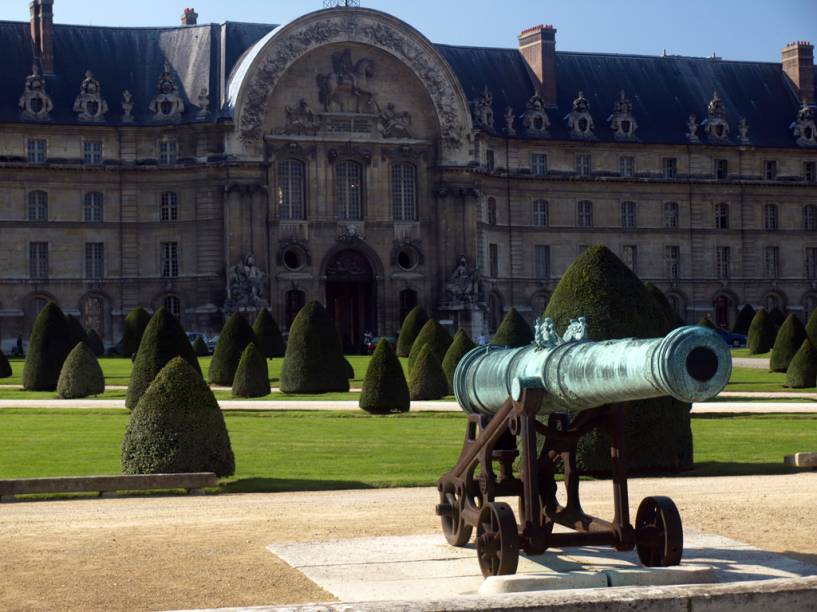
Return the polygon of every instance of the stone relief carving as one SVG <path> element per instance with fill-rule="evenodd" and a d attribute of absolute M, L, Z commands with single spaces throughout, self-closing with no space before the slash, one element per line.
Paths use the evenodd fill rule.
<path fill-rule="evenodd" d="M 355 251 L 344 251 L 333 258 L 326 267 L 326 276 L 336 279 L 338 278 L 349 279 L 367 279 L 371 278 L 372 272 L 371 266 L 364 255 Z"/>
<path fill-rule="evenodd" d="M 208 89 L 209 88 L 203 87 L 200 91 L 199 95 L 197 99 L 199 110 L 197 114 L 197 119 L 205 119 L 209 114 L 209 109 L 210 99 Z"/>
<path fill-rule="evenodd" d="M 360 113 L 372 111 L 374 106 L 374 97 L 371 91 L 364 89 L 362 85 L 374 76 L 374 62 L 368 58 L 361 58 L 357 62 L 353 62 L 350 48 L 332 55 L 333 72 L 326 74 L 318 74 L 317 79 L 319 90 L 319 99 L 325 111 L 348 112 Z"/>
<path fill-rule="evenodd" d="M 505 130 L 508 136 L 512 136 L 516 135 L 516 131 L 514 127 L 515 116 L 512 107 L 508 106 L 506 109 L 504 117 L 505 121 Z"/>
<path fill-rule="evenodd" d="M 549 136 L 548 129 L 550 126 L 550 121 L 545 109 L 545 104 L 543 100 L 540 96 L 535 94 L 531 97 L 526 106 L 526 110 L 522 122 L 526 135 L 533 136 L 545 137 Z"/>
<path fill-rule="evenodd" d="M 632 113 L 633 106 L 631 101 L 625 96 L 625 92 L 621 90 L 619 99 L 614 104 L 613 112 L 608 118 L 608 122 L 616 140 L 636 140 L 635 132 L 638 128 L 638 124 Z"/>
<path fill-rule="evenodd" d="M 108 104 L 101 94 L 101 89 L 99 81 L 93 78 L 93 73 L 89 70 L 85 72 L 85 77 L 80 86 L 80 93 L 75 100 L 73 107 L 73 111 L 80 114 L 78 118 L 82 121 L 104 121 L 104 117 L 108 110 Z"/>
<path fill-rule="evenodd" d="M 688 119 L 686 124 L 687 130 L 686 136 L 690 143 L 699 143 L 700 140 L 697 134 L 699 127 L 696 116 L 697 115 L 691 114 Z"/>
<path fill-rule="evenodd" d="M 708 138 L 717 141 L 723 141 L 728 139 L 730 128 L 727 119 L 726 108 L 717 91 L 715 91 L 712 98 L 707 106 L 707 118 L 701 123 Z"/>
<path fill-rule="evenodd" d="M 305 239 L 295 235 L 291 235 L 280 240 L 276 258 L 277 266 L 283 266 L 283 258 L 286 251 L 291 248 L 297 248 L 303 253 L 306 266 L 312 266 L 312 261 L 311 252 L 309 248 L 308 243 Z"/>
<path fill-rule="evenodd" d="M 336 239 L 339 242 L 348 244 L 352 244 L 358 241 L 365 241 L 365 236 L 357 225 L 351 224 L 346 225 L 338 228 Z"/>
<path fill-rule="evenodd" d="M 328 160 L 331 164 L 339 157 L 355 158 L 356 159 L 361 160 L 367 164 L 371 164 L 372 158 L 372 154 L 371 150 L 354 146 L 349 143 L 347 143 L 338 149 L 334 148 L 327 150 L 327 156 Z"/>
<path fill-rule="evenodd" d="M 170 71 L 169 66 L 165 66 L 165 70 L 158 80 L 157 87 L 157 94 L 150 103 L 149 109 L 153 116 L 153 121 L 176 121 L 180 119 L 185 110 L 185 105 L 179 93 L 178 87 Z"/>
<path fill-rule="evenodd" d="M 472 304 L 478 300 L 479 290 L 479 272 L 477 268 L 469 266 L 467 258 L 462 254 L 458 259 L 457 264 L 446 284 L 446 295 L 448 299 L 449 306 L 456 305 L 465 305 Z"/>
<path fill-rule="evenodd" d="M 225 310 L 232 311 L 244 308 L 251 308 L 265 305 L 264 294 L 264 286 L 267 276 L 257 265 L 255 257 L 252 253 L 241 257 L 240 261 L 229 269 L 228 282 L 228 297 L 225 303 Z"/>
<path fill-rule="evenodd" d="M 122 94 L 122 98 L 121 105 L 123 113 L 122 116 L 122 121 L 126 123 L 130 123 L 134 121 L 134 117 L 132 113 L 133 107 L 134 109 L 134 104 L 132 95 L 128 90 L 124 90 Z"/>
<path fill-rule="evenodd" d="M 428 150 L 425 148 L 418 148 L 407 145 L 401 145 L 393 149 L 382 147 L 381 150 L 381 161 L 392 160 L 428 160 Z"/>
<path fill-rule="evenodd" d="M 551 317 L 541 317 L 537 318 L 534 324 L 534 339 L 535 351 L 545 350 L 555 348 L 560 345 L 571 342 L 583 342 L 587 341 L 587 324 L 585 316 L 581 316 L 576 319 L 571 319 L 563 337 L 559 335 L 556 329 L 555 323 Z"/>
<path fill-rule="evenodd" d="M 398 112 L 393 103 L 387 103 L 385 108 L 380 111 L 378 122 L 378 130 L 384 138 L 412 138 L 410 129 L 411 123 L 411 115 L 408 111 Z"/>
<path fill-rule="evenodd" d="M 53 102 L 46 92 L 46 81 L 40 74 L 38 66 L 34 65 L 32 68 L 32 74 L 26 77 L 24 89 L 18 103 L 24 118 L 30 119 L 45 120 L 49 119 L 49 115 L 53 107 Z"/>
<path fill-rule="evenodd" d="M 817 125 L 815 121 L 817 114 L 814 107 L 810 106 L 803 102 L 802 107 L 799 109 L 796 120 L 789 125 L 790 129 L 792 129 L 798 145 L 812 147 L 817 146 Z"/>
<path fill-rule="evenodd" d="M 321 118 L 313 112 L 307 101 L 301 98 L 295 107 L 287 106 L 285 108 L 287 125 L 285 129 L 285 134 L 311 135 L 315 135 L 321 126 Z"/>
<path fill-rule="evenodd" d="M 570 113 L 564 117 L 571 136 L 575 138 L 588 139 L 596 138 L 593 134 L 594 124 L 593 119 L 590 113 L 589 102 L 584 96 L 583 91 L 579 91 L 577 97 L 573 102 L 572 109 Z"/>
<path fill-rule="evenodd" d="M 471 102 L 472 111 L 472 115 L 475 127 L 492 131 L 494 130 L 493 95 L 486 85 L 480 96 Z"/>
<path fill-rule="evenodd" d="M 738 123 L 738 130 L 740 143 L 745 145 L 750 144 L 750 140 L 748 136 L 749 128 L 748 122 L 745 117 L 741 117 Z"/>

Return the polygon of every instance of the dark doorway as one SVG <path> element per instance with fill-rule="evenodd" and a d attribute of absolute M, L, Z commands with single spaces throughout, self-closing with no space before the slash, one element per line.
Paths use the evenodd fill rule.
<path fill-rule="evenodd" d="M 328 312 L 334 319 L 345 353 L 363 353 L 363 337 L 365 332 L 370 332 L 376 336 L 374 276 L 371 266 L 365 256 L 354 250 L 344 250 L 333 256 L 326 267 L 326 300 Z"/>
<path fill-rule="evenodd" d="M 714 303 L 715 313 L 715 325 L 720 328 L 728 329 L 729 327 L 730 312 L 732 308 L 731 300 L 726 295 L 722 295 L 717 297 Z"/>
<path fill-rule="evenodd" d="M 400 303 L 400 316 L 399 318 L 401 326 L 407 314 L 418 304 L 418 297 L 416 291 L 409 289 L 404 289 L 399 293 Z"/>

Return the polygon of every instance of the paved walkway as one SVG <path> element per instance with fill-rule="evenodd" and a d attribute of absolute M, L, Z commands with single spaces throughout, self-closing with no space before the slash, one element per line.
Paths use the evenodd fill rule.
<path fill-rule="evenodd" d="M 734 367 L 739 367 L 759 369 L 769 370 L 769 358 L 741 358 L 733 357 L 732 362 Z"/>

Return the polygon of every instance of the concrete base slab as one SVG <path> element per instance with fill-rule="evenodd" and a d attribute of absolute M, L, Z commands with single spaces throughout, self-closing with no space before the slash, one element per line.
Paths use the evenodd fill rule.
<path fill-rule="evenodd" d="M 817 468 L 817 452 L 799 452 L 792 455 L 785 456 L 784 460 L 785 464 L 800 468 Z"/>

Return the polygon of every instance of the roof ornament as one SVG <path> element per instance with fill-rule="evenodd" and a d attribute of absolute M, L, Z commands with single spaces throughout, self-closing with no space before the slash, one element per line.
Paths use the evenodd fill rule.
<path fill-rule="evenodd" d="M 134 105 L 133 99 L 132 95 L 129 90 L 124 90 L 122 94 L 122 98 L 121 105 L 123 113 L 122 116 L 122 123 L 130 123 L 134 122 L 134 117 L 132 113 Z"/>
<path fill-rule="evenodd" d="M 707 118 L 701 123 L 708 138 L 715 141 L 723 141 L 728 140 L 730 128 L 727 119 L 726 108 L 717 91 L 715 91 L 712 98 L 707 105 Z"/>
<path fill-rule="evenodd" d="M 696 114 L 690 114 L 687 121 L 686 125 L 687 129 L 686 137 L 690 143 L 699 143 L 700 140 L 697 134 L 699 127 L 697 120 Z"/>
<path fill-rule="evenodd" d="M 476 127 L 491 131 L 495 130 L 494 129 L 493 98 L 492 94 L 486 85 L 481 95 L 476 99 L 471 102 L 473 119 Z"/>
<path fill-rule="evenodd" d="M 530 136 L 549 137 L 548 129 L 550 126 L 550 121 L 545 109 L 545 102 L 538 94 L 534 94 L 527 103 L 525 112 L 523 116 L 522 123 L 526 135 Z"/>
<path fill-rule="evenodd" d="M 101 87 L 99 81 L 94 79 L 91 70 L 85 71 L 85 77 L 80 86 L 80 92 L 75 101 L 73 107 L 73 111 L 79 114 L 79 120 L 89 122 L 97 122 L 105 120 L 105 115 L 108 110 L 108 105 L 101 93 Z"/>
<path fill-rule="evenodd" d="M 199 108 L 197 115 L 197 119 L 202 120 L 207 118 L 209 114 L 209 110 L 210 98 L 207 86 L 200 89 L 199 95 L 197 99 Z"/>
<path fill-rule="evenodd" d="M 798 145 L 805 147 L 817 147 L 817 125 L 815 121 L 816 114 L 814 106 L 810 106 L 804 101 L 798 112 L 796 120 L 790 124 L 789 128 L 792 129 Z"/>
<path fill-rule="evenodd" d="M 160 77 L 157 84 L 157 94 L 150 103 L 149 109 L 153 115 L 153 121 L 178 121 L 184 112 L 185 107 L 169 65 L 165 64 L 164 72 Z"/>
<path fill-rule="evenodd" d="M 504 117 L 506 126 L 505 130 L 508 136 L 516 136 L 516 131 L 514 128 L 515 115 L 511 106 L 507 106 Z"/>
<path fill-rule="evenodd" d="M 633 106 L 631 101 L 625 95 L 624 90 L 621 90 L 619 99 L 614 104 L 613 113 L 609 116 L 607 120 L 616 140 L 636 140 L 635 133 L 638 128 L 638 124 L 632 113 Z"/>
<path fill-rule="evenodd" d="M 580 90 L 576 99 L 574 99 L 571 112 L 567 115 L 564 118 L 570 131 L 570 135 L 575 138 L 586 139 L 595 139 L 595 135 L 593 134 L 594 124 L 591 114 L 588 100 L 584 96 L 583 91 Z"/>
<path fill-rule="evenodd" d="M 32 74 L 26 77 L 24 90 L 19 100 L 18 104 L 22 111 L 22 115 L 24 119 L 44 120 L 48 120 L 51 110 L 53 110 L 53 102 L 46 92 L 46 83 L 45 78 L 41 76 L 38 66 L 36 64 L 32 66 Z"/>
<path fill-rule="evenodd" d="M 751 143 L 749 136 L 748 137 L 749 127 L 748 121 L 745 117 L 741 117 L 738 123 L 738 127 L 739 139 L 741 145 L 747 145 Z"/>

